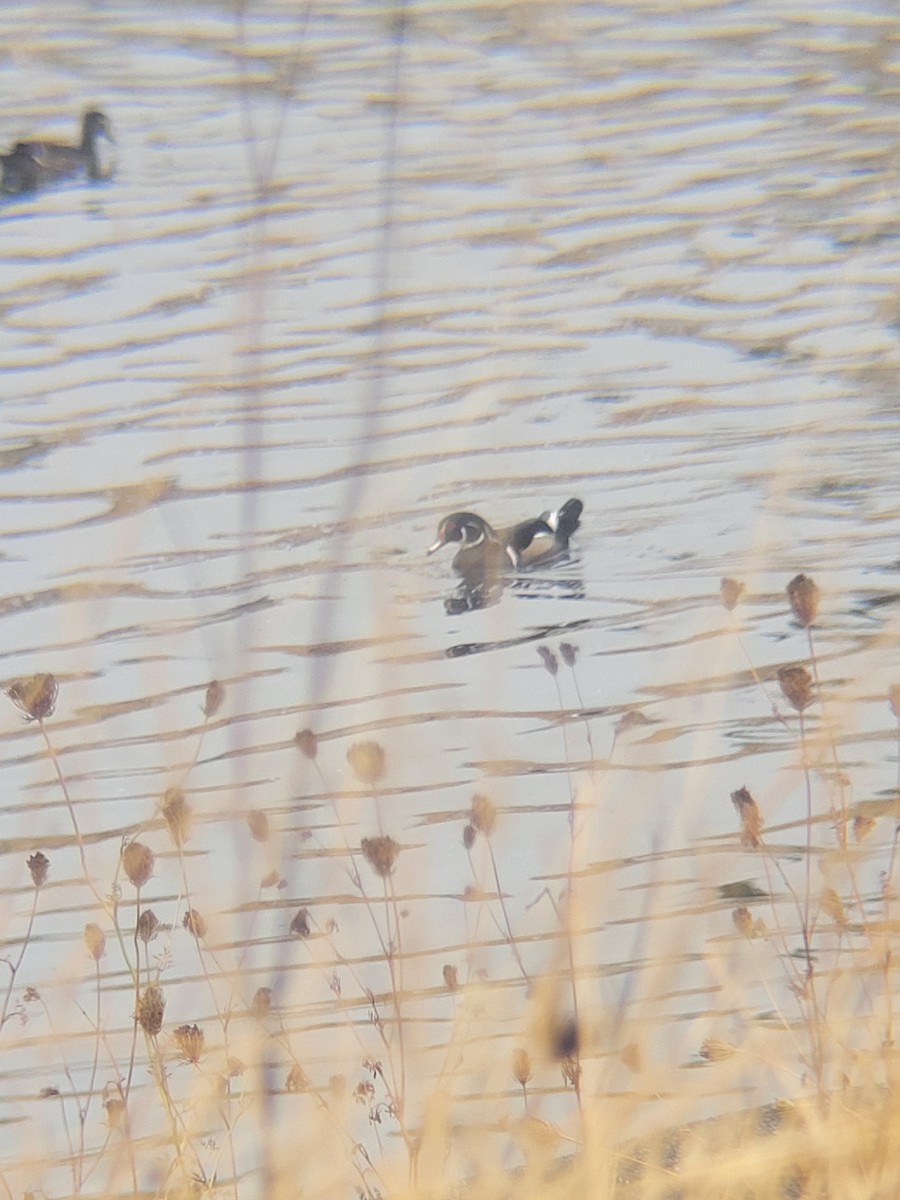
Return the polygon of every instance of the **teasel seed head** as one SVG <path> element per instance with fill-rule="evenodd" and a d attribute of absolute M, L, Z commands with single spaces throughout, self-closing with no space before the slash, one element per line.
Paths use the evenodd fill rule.
<path fill-rule="evenodd" d="M 307 759 L 314 760 L 317 755 L 318 740 L 316 734 L 310 729 L 305 729 L 295 734 L 295 743 L 300 751 Z"/>
<path fill-rule="evenodd" d="M 551 649 L 545 646 L 538 646 L 537 651 L 543 662 L 543 665 L 550 675 L 555 677 L 558 673 L 559 666 L 557 657 Z"/>
<path fill-rule="evenodd" d="M 47 880 L 50 865 L 50 861 L 41 851 L 37 851 L 28 858 L 27 864 L 34 886 L 37 888 L 41 887 Z"/>
<path fill-rule="evenodd" d="M 304 907 L 299 909 L 293 918 L 290 925 L 290 932 L 296 936 L 306 939 L 311 936 L 311 928 L 309 918 L 309 910 Z"/>
<path fill-rule="evenodd" d="M 162 1027 L 165 1005 L 165 999 L 159 985 L 151 982 L 144 990 L 139 999 L 137 1014 L 137 1019 L 144 1031 L 151 1036 L 157 1035 Z"/>
<path fill-rule="evenodd" d="M 270 833 L 270 828 L 268 816 L 264 811 L 255 809 L 247 813 L 247 823 L 249 831 L 254 840 L 260 842 L 264 842 L 268 840 Z"/>
<path fill-rule="evenodd" d="M 758 805 L 745 786 L 731 793 L 731 800 L 739 816 L 741 827 L 741 841 L 743 845 L 752 848 L 758 848 L 760 844 L 760 838 L 763 821 Z"/>
<path fill-rule="evenodd" d="M 183 791 L 177 787 L 170 787 L 165 793 L 163 798 L 162 813 L 175 846 L 180 847 L 189 839 L 191 831 L 193 818 L 192 810 L 186 801 Z"/>
<path fill-rule="evenodd" d="M 744 595 L 746 590 L 745 584 L 732 578 L 727 577 L 723 577 L 720 582 L 720 590 L 722 603 L 727 611 L 733 611 Z"/>
<path fill-rule="evenodd" d="M 814 622 L 818 611 L 820 592 L 813 579 L 801 573 L 794 577 L 788 584 L 786 590 L 791 609 L 797 622 L 801 627 L 806 628 Z"/>
<path fill-rule="evenodd" d="M 525 1088 L 528 1083 L 531 1079 L 533 1074 L 531 1060 L 528 1053 L 525 1049 L 520 1047 L 514 1050 L 512 1058 L 512 1070 L 513 1076 L 517 1081 L 521 1087 Z"/>
<path fill-rule="evenodd" d="M 193 936 L 198 940 L 202 940 L 206 935 L 208 926 L 206 920 L 198 910 L 191 908 L 186 912 L 182 922 L 184 928 Z"/>
<path fill-rule="evenodd" d="M 135 841 L 129 843 L 123 848 L 121 857 L 123 869 L 132 884 L 137 888 L 143 887 L 150 879 L 154 870 L 155 858 L 153 852 L 144 844 Z"/>
<path fill-rule="evenodd" d="M 485 837 L 489 837 L 493 831 L 496 823 L 496 808 L 492 801 L 486 796 L 476 793 L 472 800 L 469 820 L 472 826 Z"/>
<path fill-rule="evenodd" d="M 399 844 L 388 835 L 362 839 L 361 848 L 363 855 L 376 874 L 382 878 L 386 878 L 391 875 L 401 848 Z"/>
<path fill-rule="evenodd" d="M 92 922 L 85 925 L 83 936 L 84 943 L 91 958 L 97 963 L 105 955 L 106 937 L 100 926 Z"/>
<path fill-rule="evenodd" d="M 220 682 L 214 680 L 209 683 L 206 690 L 203 713 L 208 720 L 217 714 L 224 700 L 225 694 L 225 690 L 223 686 Z"/>
<path fill-rule="evenodd" d="M 351 746 L 347 753 L 347 761 L 359 781 L 368 786 L 373 787 L 383 778 L 386 768 L 386 758 L 385 751 L 379 743 L 372 741 L 358 742 Z"/>
<path fill-rule="evenodd" d="M 570 668 L 574 668 L 578 654 L 578 646 L 574 644 L 566 642 L 561 642 L 559 646 L 560 655 L 564 663 Z"/>
<path fill-rule="evenodd" d="M 136 931 L 137 938 L 146 945 L 157 936 L 159 929 L 160 923 L 151 907 L 141 912 L 137 922 Z"/>
<path fill-rule="evenodd" d="M 185 1024 L 176 1028 L 173 1035 L 180 1057 L 197 1066 L 204 1049 L 205 1038 L 203 1033 L 197 1024 Z"/>
<path fill-rule="evenodd" d="M 52 674 L 44 673 L 12 681 L 5 693 L 23 713 L 28 721 L 42 721 L 52 715 L 55 709 L 58 693 L 58 682 Z"/>
<path fill-rule="evenodd" d="M 802 666 L 795 665 L 779 668 L 777 673 L 779 682 L 783 695 L 788 702 L 798 713 L 802 713 L 813 701 L 813 683 L 809 672 Z"/>

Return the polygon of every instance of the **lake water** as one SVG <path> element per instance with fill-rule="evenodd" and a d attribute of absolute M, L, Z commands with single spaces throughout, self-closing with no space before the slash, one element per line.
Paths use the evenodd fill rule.
<path fill-rule="evenodd" d="M 503 1122 L 522 1114 L 509 1056 L 534 1033 L 545 985 L 566 1011 L 565 893 L 572 866 L 584 1095 L 627 1098 L 629 1119 L 616 1134 L 798 1090 L 810 1072 L 759 1016 L 780 1005 L 797 1035 L 784 964 L 799 942 L 788 884 L 740 842 L 730 792 L 750 788 L 789 880 L 804 886 L 806 801 L 797 719 L 778 692 L 776 668 L 809 659 L 808 635 L 791 621 L 783 588 L 800 571 L 813 576 L 824 594 L 814 636 L 824 701 L 811 710 L 816 890 L 833 883 L 857 924 L 877 910 L 895 822 L 880 815 L 852 886 L 830 856 L 829 806 L 896 798 L 897 731 L 886 693 L 899 680 L 898 157 L 896 12 L 881 3 L 497 3 L 317 6 L 271 0 L 251 5 L 11 4 L 0 10 L 2 145 L 33 134 L 74 139 L 83 109 L 100 104 L 116 132 L 117 178 L 4 200 L 0 208 L 3 572 L 0 653 L 4 681 L 51 671 L 60 695 L 45 729 L 73 804 L 70 811 L 40 728 L 8 704 L 0 729 L 6 1014 L 0 1096 L 7 1193 L 166 1189 L 169 1166 L 149 1062 L 173 1060 L 173 1028 L 196 1021 L 208 1043 L 199 1067 L 174 1066 L 168 1085 L 205 1179 L 241 1179 L 240 1196 L 272 1195 L 279 1155 L 260 1166 L 259 1135 L 324 1110 L 350 1182 L 376 1187 L 354 1138 L 390 1181 L 404 1159 L 394 1119 L 368 1120 L 362 1060 L 381 1057 L 416 1129 L 429 1096 L 446 1089 L 451 1122 L 497 1129 L 491 1145 L 513 1163 Z M 566 560 L 516 579 L 485 608 L 461 605 L 449 551 L 427 557 L 440 518 L 461 508 L 504 525 L 575 497 L 584 500 L 583 522 Z M 168 998 L 158 1060 L 140 1038 L 128 1108 L 146 1153 L 132 1173 L 101 1103 L 126 1085 L 133 1030 L 136 891 L 116 870 L 123 840 L 138 836 L 158 857 L 138 900 L 168 926 L 141 954 L 143 983 L 157 977 Z M 772 892 L 792 929 L 780 961 L 761 938 L 751 961 L 718 888 L 744 879 Z M 575 1105 L 554 1061 L 535 1067 L 531 1112 L 568 1136 Z M 391 897 L 357 851 L 364 903 L 346 849 L 381 833 L 400 844 Z M 181 862 L 160 811 L 165 792 L 183 788 L 195 822 Z M 385 777 L 371 790 L 349 768 L 347 750 L 373 740 L 385 749 Z M 497 827 L 466 852 L 462 832 L 476 791 L 497 805 Z M 228 1083 L 228 1115 L 185 1098 L 226 1075 L 229 1057 L 248 1065 Z M 867 970 L 868 941 L 825 931 L 823 950 Z M 741 1043 L 738 1058 L 692 1071 L 707 1038 Z M 86 922 L 100 923 L 109 942 L 97 976 L 81 939 Z M 551 678 L 537 651 L 574 643 L 578 661 Z M 722 575 L 748 585 L 733 617 L 718 599 Z M 24 861 L 40 849 L 52 863 L 37 899 Z M 121 945 L 100 902 L 119 881 Z M 180 924 L 190 906 L 210 922 L 201 947 Z M 221 709 L 204 721 L 204 689 L 215 679 L 226 689 Z M 272 988 L 274 1016 L 249 1015 L 256 988 Z M 311 1089 L 285 1094 L 290 1067 L 301 1065 Z M 319 737 L 315 762 L 294 743 L 305 728 Z M 389 972 L 384 953 L 397 920 L 403 933 Z M 290 933 L 299 908 L 309 909 L 310 937 Z M 264 841 L 247 827 L 252 812 L 269 818 Z M 642 1048 L 637 1072 L 621 1059 L 630 1044 Z M 92 892 L 72 831 L 76 815 Z"/>

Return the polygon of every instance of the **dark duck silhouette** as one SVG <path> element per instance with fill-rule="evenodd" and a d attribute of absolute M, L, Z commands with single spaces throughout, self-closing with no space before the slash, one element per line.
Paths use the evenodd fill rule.
<path fill-rule="evenodd" d="M 23 140 L 16 143 L 11 152 L 0 157 L 2 172 L 0 190 L 9 193 L 21 193 L 33 191 L 56 182 L 82 174 L 93 180 L 107 178 L 111 173 L 111 165 L 101 149 L 101 143 L 106 140 L 114 142 L 108 118 L 100 110 L 90 109 L 83 116 L 80 142 L 76 144 L 39 140 Z"/>

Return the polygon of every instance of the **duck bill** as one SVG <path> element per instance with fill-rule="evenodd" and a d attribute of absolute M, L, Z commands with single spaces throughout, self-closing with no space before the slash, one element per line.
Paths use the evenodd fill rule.
<path fill-rule="evenodd" d="M 436 542 L 427 549 L 427 554 L 431 555 L 442 547 L 445 543 L 439 538 Z"/>

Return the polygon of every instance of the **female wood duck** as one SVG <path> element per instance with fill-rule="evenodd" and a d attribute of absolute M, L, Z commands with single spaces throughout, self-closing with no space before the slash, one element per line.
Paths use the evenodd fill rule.
<path fill-rule="evenodd" d="M 572 498 L 556 510 L 501 530 L 495 530 L 479 515 L 468 512 L 456 512 L 444 518 L 438 527 L 437 539 L 427 552 L 433 553 L 450 542 L 459 542 L 462 546 L 453 559 L 453 568 L 463 577 L 499 575 L 548 561 L 567 549 L 572 535 L 578 527 L 583 507 L 582 501 Z"/>
<path fill-rule="evenodd" d="M 110 165 L 101 151 L 100 139 L 114 140 L 107 117 L 100 110 L 90 109 L 83 116 L 80 144 L 59 143 L 50 141 L 32 140 L 18 142 L 10 153 L 0 157 L 2 168 L 2 191 L 10 193 L 26 192 L 83 173 L 91 180 L 107 178 L 111 172 Z"/>

